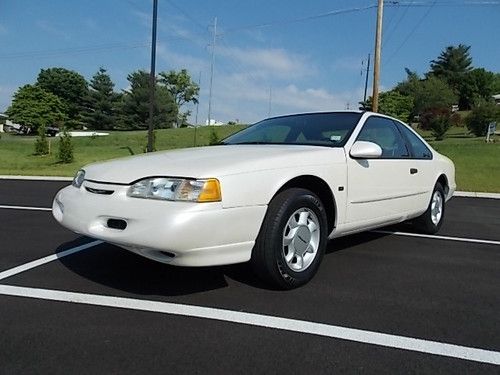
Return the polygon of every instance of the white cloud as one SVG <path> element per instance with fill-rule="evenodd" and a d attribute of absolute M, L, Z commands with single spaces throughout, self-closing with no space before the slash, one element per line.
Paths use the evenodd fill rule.
<path fill-rule="evenodd" d="M 361 88 L 354 92 L 334 93 L 312 80 L 314 71 L 309 68 L 312 64 L 307 61 L 305 57 L 294 55 L 283 49 L 252 49 L 230 48 L 226 46 L 223 50 L 217 49 L 212 102 L 212 118 L 224 122 L 237 119 L 247 124 L 269 116 L 270 87 L 271 89 L 271 115 L 301 112 L 345 109 L 348 102 L 351 108 L 356 108 L 360 96 Z M 203 72 L 201 84 L 198 123 L 204 123 L 208 113 L 210 66 L 210 53 L 195 55 L 183 53 L 164 43 L 159 43 L 157 48 L 158 56 L 158 71 L 185 68 L 190 72 L 193 80 L 197 81 L 199 72 Z M 196 108 L 193 104 L 185 108 L 191 110 L 191 121 L 194 123 Z"/>
<path fill-rule="evenodd" d="M 312 63 L 308 62 L 304 56 L 290 53 L 283 49 L 276 49 L 248 48 L 244 49 L 235 47 L 221 47 L 217 49 L 218 53 L 225 57 L 233 60 L 245 67 L 257 70 L 257 72 L 265 72 L 272 75 L 281 77 L 286 76 L 293 75 L 302 77 L 313 74 L 315 70 Z"/>
<path fill-rule="evenodd" d="M 70 40 L 71 36 L 65 31 L 61 29 L 61 28 L 54 25 L 45 20 L 39 20 L 35 22 L 35 23 L 38 28 L 43 31 L 54 36 L 61 38 L 65 40 Z"/>

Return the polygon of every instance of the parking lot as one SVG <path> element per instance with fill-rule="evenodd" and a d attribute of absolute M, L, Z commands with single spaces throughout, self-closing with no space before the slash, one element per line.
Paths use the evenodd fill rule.
<path fill-rule="evenodd" d="M 0 180 L 0 373 L 282 373 L 499 373 L 500 359 L 500 200 L 479 198 L 453 198 L 448 205 L 444 224 L 438 237 L 413 235 L 405 226 L 351 236 L 331 241 L 318 274 L 309 285 L 290 291 L 269 290 L 254 277 L 246 265 L 204 268 L 178 268 L 153 262 L 111 245 L 72 233 L 56 224 L 49 209 L 55 192 L 69 182 Z"/>

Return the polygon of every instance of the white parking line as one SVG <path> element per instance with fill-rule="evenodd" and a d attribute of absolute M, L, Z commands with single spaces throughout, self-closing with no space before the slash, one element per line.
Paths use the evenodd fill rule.
<path fill-rule="evenodd" d="M 67 256 L 78 252 L 98 245 L 104 242 L 103 241 L 97 240 L 70 249 L 35 260 L 7 270 L 0 273 L 0 280 L 2 280 L 20 273 L 34 268 L 50 262 Z"/>
<path fill-rule="evenodd" d="M 490 364 L 500 365 L 500 352 L 414 338 L 331 325 L 313 322 L 252 313 L 190 305 L 99 295 L 5 285 L 0 285 L 0 295 L 14 296 L 98 306 L 110 307 L 208 319 L 241 324 L 322 336 L 327 337 L 386 347 L 430 354 Z"/>
<path fill-rule="evenodd" d="M 20 206 L 10 205 L 0 205 L 0 209 L 7 209 L 24 210 L 43 211 L 52 211 L 52 209 L 51 208 L 41 207 Z"/>
<path fill-rule="evenodd" d="M 433 235 L 429 235 L 416 233 L 402 232 L 397 232 L 381 230 L 372 230 L 371 232 L 375 233 L 395 235 L 413 237 L 428 238 L 433 239 L 444 240 L 464 242 L 496 245 L 500 245 L 500 241 L 488 240 L 468 238 L 456 237 L 447 236 Z"/>

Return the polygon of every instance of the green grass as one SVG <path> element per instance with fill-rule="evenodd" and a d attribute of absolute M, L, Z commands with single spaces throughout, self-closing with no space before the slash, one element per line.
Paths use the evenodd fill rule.
<path fill-rule="evenodd" d="M 486 143 L 484 137 L 474 137 L 467 134 L 465 129 L 460 127 L 450 129 L 446 139 L 442 141 L 433 141 L 430 132 L 422 132 L 424 137 L 428 140 L 432 147 L 442 154 L 448 157 L 455 163 L 456 171 L 456 179 L 458 190 L 467 191 L 490 192 L 500 193 L 500 137 L 496 136 L 496 143 Z"/>
<path fill-rule="evenodd" d="M 58 139 L 51 138 L 52 155 L 42 157 L 33 155 L 35 137 L 16 136 L 3 134 L 0 140 L 0 175 L 37 175 L 72 176 L 82 166 L 88 163 L 142 153 L 147 142 L 147 134 L 144 130 L 133 132 L 111 132 L 110 136 L 93 138 L 87 137 L 73 138 L 75 154 L 75 161 L 70 164 L 63 164 L 57 163 L 56 158 Z M 437 142 L 432 140 L 430 132 L 421 132 L 437 151 L 447 156 L 454 161 L 456 168 L 456 179 L 459 190 L 489 192 L 500 192 L 500 137 L 497 136 L 497 142 L 488 144 L 484 143 L 484 138 L 476 138 L 467 134 L 464 128 L 451 128 L 445 140 Z M 192 147 L 194 143 L 194 128 L 185 129 L 169 129 L 156 131 L 156 146 L 157 150 Z M 197 129 L 197 146 L 208 145 L 212 129 L 207 127 Z M 242 125 L 232 126 L 213 127 L 220 139 L 242 128 Z"/>
<path fill-rule="evenodd" d="M 62 164 L 57 162 L 56 157 L 59 138 L 49 138 L 51 145 L 51 155 L 45 156 L 33 156 L 35 137 L 10 135 L 2 132 L 0 142 L 0 175 L 36 175 L 59 176 L 73 176 L 82 166 L 93 162 L 143 153 L 147 142 L 147 131 L 127 131 L 125 132 L 110 132 L 110 136 L 96 137 L 75 137 L 71 139 L 74 146 L 74 162 L 69 164 Z M 181 129 L 156 130 L 156 150 L 162 150 L 191 147 L 194 145 L 194 128 L 183 128 Z M 212 127 L 197 128 L 197 146 L 208 145 Z M 221 139 L 241 129 L 242 125 L 213 127 L 220 140 Z"/>

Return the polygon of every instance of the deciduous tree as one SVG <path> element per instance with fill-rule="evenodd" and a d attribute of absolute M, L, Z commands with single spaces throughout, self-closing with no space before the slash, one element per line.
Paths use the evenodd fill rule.
<path fill-rule="evenodd" d="M 189 115 L 189 111 L 181 112 L 181 107 L 185 104 L 190 102 L 197 103 L 198 101 L 199 87 L 196 83 L 192 81 L 191 77 L 186 69 L 183 69 L 178 72 L 174 70 L 170 70 L 169 72 L 163 72 L 159 73 L 159 82 L 164 85 L 173 97 L 178 108 L 178 116 L 176 124 L 177 127 L 181 126 L 183 122 Z"/>
<path fill-rule="evenodd" d="M 30 85 L 26 85 L 19 88 L 13 97 L 12 103 L 6 112 L 13 122 L 30 127 L 36 130 L 40 127 L 45 127 L 53 125 L 59 125 L 59 123 L 65 120 L 65 114 L 67 109 L 59 97 L 45 90 L 38 86 Z"/>
<path fill-rule="evenodd" d="M 74 71 L 58 67 L 41 69 L 37 79 L 36 85 L 60 98 L 66 106 L 66 113 L 69 125 L 73 127 L 79 127 L 81 118 L 80 117 L 82 112 L 85 98 L 87 94 L 87 83 L 84 77 L 80 74 Z"/>

